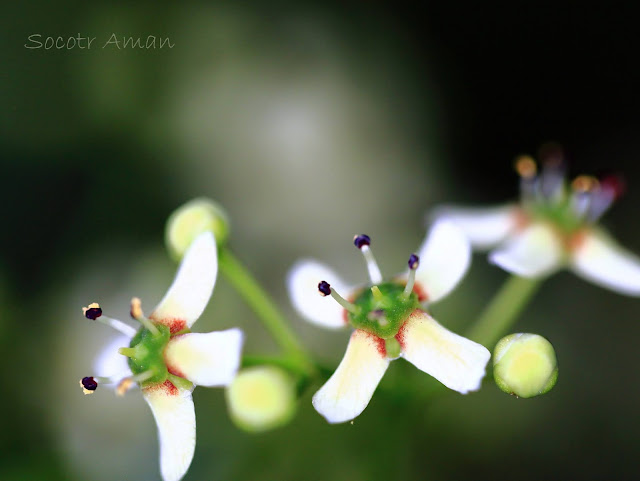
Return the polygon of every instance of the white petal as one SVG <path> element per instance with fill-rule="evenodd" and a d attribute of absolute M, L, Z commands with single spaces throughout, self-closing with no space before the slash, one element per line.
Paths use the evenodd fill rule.
<path fill-rule="evenodd" d="M 549 274 L 560 267 L 564 261 L 564 248 L 560 237 L 549 225 L 542 223 L 535 223 L 516 235 L 508 239 L 502 246 L 490 253 L 489 260 L 505 270 L 514 274 L 525 277 L 537 277 Z"/>
<path fill-rule="evenodd" d="M 312 402 L 315 409 L 331 423 L 341 423 L 352 419 L 359 415 L 367 406 L 390 361 L 379 349 L 382 340 L 373 335 L 360 330 L 355 330 L 351 337 L 345 354 L 339 366 L 332 376 L 319 391 L 314 394 Z"/>
<path fill-rule="evenodd" d="M 194 406 L 190 390 L 178 389 L 168 381 L 163 385 L 143 390 L 144 397 L 151 409 L 157 424 L 160 448 L 160 463 L 161 473 L 164 481 L 176 481 L 182 478 L 190 466 L 194 454 L 196 430 Z"/>
<path fill-rule="evenodd" d="M 335 329 L 347 326 L 344 316 L 344 308 L 329 296 L 323 297 L 318 290 L 318 283 L 324 280 L 342 296 L 348 296 L 351 290 L 332 269 L 314 260 L 305 259 L 297 262 L 290 270 L 287 277 L 287 285 L 292 304 L 301 316 L 313 323 L 326 328 Z"/>
<path fill-rule="evenodd" d="M 640 258 L 621 247 L 611 238 L 603 233 L 587 232 L 579 242 L 578 246 L 573 252 L 571 263 L 572 268 L 575 272 L 588 280 L 621 293 L 633 296 L 640 296 Z"/>
<path fill-rule="evenodd" d="M 403 349 L 403 357 L 413 364 L 419 369 L 431 375 L 449 388 L 464 394 L 470 391 L 478 390 L 485 373 L 485 367 L 490 357 L 490 352 L 483 346 L 448 330 L 442 326 L 427 314 L 417 309 L 405 323 L 397 337 Z"/>
<path fill-rule="evenodd" d="M 130 376 L 131 372 L 126 357 L 118 353 L 118 349 L 122 347 L 129 347 L 131 340 L 129 337 L 122 335 L 110 340 L 99 353 L 94 362 L 94 371 L 96 376 L 107 377 L 112 377 L 115 379 L 119 379 Z M 109 385 L 108 386 L 113 387 L 116 385 Z"/>
<path fill-rule="evenodd" d="M 215 239 L 209 231 L 197 237 L 186 252 L 172 285 L 162 300 L 150 316 L 154 320 L 168 325 L 172 328 L 172 332 L 176 332 L 186 327 L 191 327 L 204 310 L 210 298 L 215 284 L 218 268 L 217 249 Z"/>
<path fill-rule="evenodd" d="M 207 386 L 225 386 L 231 383 L 240 365 L 243 339 L 243 332 L 236 328 L 220 332 L 202 333 L 190 333 L 176 336 L 171 339 L 165 349 L 164 354 L 168 369 L 173 374 L 183 377 L 196 384 Z"/>
<path fill-rule="evenodd" d="M 434 224 L 419 251 L 420 263 L 416 273 L 416 281 L 421 289 L 425 291 L 427 296 L 427 301 L 435 301 L 445 296 L 455 287 L 465 274 L 470 264 L 471 256 L 471 251 L 469 242 L 460 228 L 453 223 L 442 219 Z"/>
<path fill-rule="evenodd" d="M 443 207 L 435 210 L 434 218 L 445 219 L 453 222 L 461 228 L 473 246 L 479 249 L 489 249 L 502 241 L 518 226 L 520 208 L 514 204 L 500 206 L 488 208 L 467 208 Z"/>

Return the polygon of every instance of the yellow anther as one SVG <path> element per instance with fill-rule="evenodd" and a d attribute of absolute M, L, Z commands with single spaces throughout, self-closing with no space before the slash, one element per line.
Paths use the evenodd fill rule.
<path fill-rule="evenodd" d="M 131 304 L 130 313 L 132 318 L 138 320 L 145 317 L 141 307 L 141 301 L 139 298 L 135 297 L 131 299 Z"/>
<path fill-rule="evenodd" d="M 129 377 L 122 379 L 119 383 L 116 389 L 116 394 L 120 396 L 124 396 L 125 393 L 131 388 L 134 383 L 134 381 Z"/>
<path fill-rule="evenodd" d="M 595 177 L 584 175 L 582 175 L 575 178 L 572 182 L 572 186 L 573 190 L 581 192 L 587 192 L 595 190 L 599 187 L 599 182 Z"/>
<path fill-rule="evenodd" d="M 515 164 L 515 168 L 517 172 L 521 177 L 526 178 L 531 178 L 535 176 L 537 172 L 537 168 L 534 160 L 531 156 L 523 155 L 516 158 Z"/>

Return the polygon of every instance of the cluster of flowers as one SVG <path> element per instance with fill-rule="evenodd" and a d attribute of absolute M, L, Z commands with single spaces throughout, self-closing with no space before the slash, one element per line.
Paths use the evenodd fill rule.
<path fill-rule="evenodd" d="M 581 176 L 568 185 L 559 163 L 551 161 L 538 176 L 534 161 L 524 157 L 517 162 L 522 184 L 522 202 L 489 209 L 442 208 L 438 210 L 429 234 L 417 253 L 409 256 L 407 273 L 384 280 L 371 249 L 368 235 L 355 236 L 354 243 L 364 256 L 370 280 L 365 286 L 349 286 L 330 268 L 313 260 L 300 260 L 291 270 L 286 281 L 292 302 L 299 313 L 314 324 L 332 329 L 353 328 L 344 358 L 332 376 L 313 396 L 313 407 L 331 423 L 348 422 L 363 412 L 392 360 L 402 357 L 449 388 L 464 394 L 479 389 L 491 354 L 484 346 L 447 330 L 428 314 L 429 305 L 447 296 L 469 270 L 472 247 L 484 248 L 497 246 L 490 254 L 490 261 L 517 276 L 543 277 L 564 266 L 589 280 L 625 294 L 640 295 L 640 260 L 620 247 L 595 223 L 620 193 L 620 183 Z M 179 480 L 186 472 L 193 457 L 195 445 L 195 413 L 191 394 L 195 386 L 230 386 L 238 376 L 244 335 L 239 329 L 208 333 L 195 333 L 190 330 L 209 302 L 217 278 L 219 241 L 226 233 L 206 222 L 185 234 L 180 228 L 169 233 L 169 245 L 178 246 L 172 254 L 183 258 L 173 283 L 159 305 L 146 317 L 137 298 L 131 300 L 131 317 L 142 324 L 139 330 L 104 315 L 96 302 L 83 309 L 87 318 L 106 323 L 126 336 L 126 345 L 98 357 L 103 365 L 122 367 L 112 378 L 84 377 L 80 383 L 85 393 L 93 393 L 100 383 L 115 384 L 119 394 L 138 384 L 157 422 L 160 444 L 160 463 L 163 480 Z M 541 341 L 518 333 L 502 340 L 493 361 L 509 359 L 508 347 L 525 343 L 540 345 Z M 274 371 L 258 378 L 266 382 L 287 384 Z M 194 219 L 191 210 L 179 219 L 184 225 L 198 223 L 202 208 Z M 228 398 L 235 403 L 243 403 L 242 383 Z M 545 378 L 545 387 L 531 395 L 550 389 L 556 380 Z"/>

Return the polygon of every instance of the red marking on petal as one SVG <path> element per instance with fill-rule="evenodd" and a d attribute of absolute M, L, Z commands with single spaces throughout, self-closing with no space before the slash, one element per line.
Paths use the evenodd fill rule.
<path fill-rule="evenodd" d="M 395 337 L 395 338 L 398 342 L 399 343 L 402 350 L 406 349 L 405 348 L 405 329 L 407 324 L 407 320 L 401 327 Z"/>
<path fill-rule="evenodd" d="M 413 291 L 418 297 L 419 302 L 423 302 L 427 301 L 429 297 L 426 290 L 419 282 L 415 282 L 414 284 Z"/>
<path fill-rule="evenodd" d="M 178 318 L 174 318 L 156 319 L 154 318 L 155 321 L 169 327 L 171 336 L 187 328 L 188 327 L 186 321 Z"/>
<path fill-rule="evenodd" d="M 172 336 L 169 342 L 165 348 L 165 353 L 163 353 L 165 364 L 169 373 L 182 378 L 187 379 L 187 377 L 174 365 L 170 363 L 166 356 L 166 349 L 173 340 L 181 338 L 184 334 L 183 334 L 176 336 Z"/>
<path fill-rule="evenodd" d="M 408 324 L 409 320 L 414 316 L 418 316 L 424 314 L 423 310 L 415 309 L 401 327 L 395 337 L 398 342 L 403 350 L 405 349 L 406 341 L 406 331 Z"/>
<path fill-rule="evenodd" d="M 578 231 L 567 237 L 565 241 L 567 249 L 570 251 L 574 251 L 579 249 L 584 243 L 589 233 L 587 229 L 583 229 Z"/>
<path fill-rule="evenodd" d="M 530 225 L 530 218 L 528 214 L 524 210 L 520 209 L 515 209 L 513 215 L 514 219 L 515 231 L 522 231 Z"/>
<path fill-rule="evenodd" d="M 376 348 L 381 357 L 386 358 L 387 351 L 386 350 L 386 344 L 385 340 L 373 334 L 365 332 L 366 331 L 360 331 L 369 336 L 370 340 L 376 345 Z"/>
<path fill-rule="evenodd" d="M 347 301 L 353 304 L 355 300 L 362 290 L 363 289 L 359 289 L 346 298 Z M 343 313 L 342 314 L 344 323 L 347 325 L 350 323 L 349 316 L 349 312 L 345 309 L 343 309 Z"/>
<path fill-rule="evenodd" d="M 186 379 L 186 376 L 178 369 L 174 366 L 167 364 L 166 366 L 169 373 L 182 378 Z"/>
<path fill-rule="evenodd" d="M 179 390 L 171 381 L 167 380 L 164 383 L 149 387 L 144 389 L 148 392 L 152 392 L 157 390 L 161 390 L 167 395 L 175 396 L 179 395 Z"/>

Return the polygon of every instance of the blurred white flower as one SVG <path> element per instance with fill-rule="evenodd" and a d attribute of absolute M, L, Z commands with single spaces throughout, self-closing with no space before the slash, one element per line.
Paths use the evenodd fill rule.
<path fill-rule="evenodd" d="M 640 296 L 640 259 L 620 246 L 597 222 L 622 192 L 622 183 L 617 177 L 609 176 L 599 179 L 582 175 L 573 180 L 570 187 L 566 181 L 561 154 L 555 152 L 545 162 L 541 173 L 538 175 L 535 162 L 529 157 L 522 157 L 517 160 L 516 167 L 521 177 L 521 202 L 489 208 L 470 208 L 444 207 L 436 210 L 435 217 L 455 222 L 465 233 L 473 245 L 479 249 L 494 248 L 489 255 L 489 261 L 509 272 L 524 277 L 541 277 L 549 275 L 565 266 L 578 275 L 594 283 L 626 295 Z"/>

